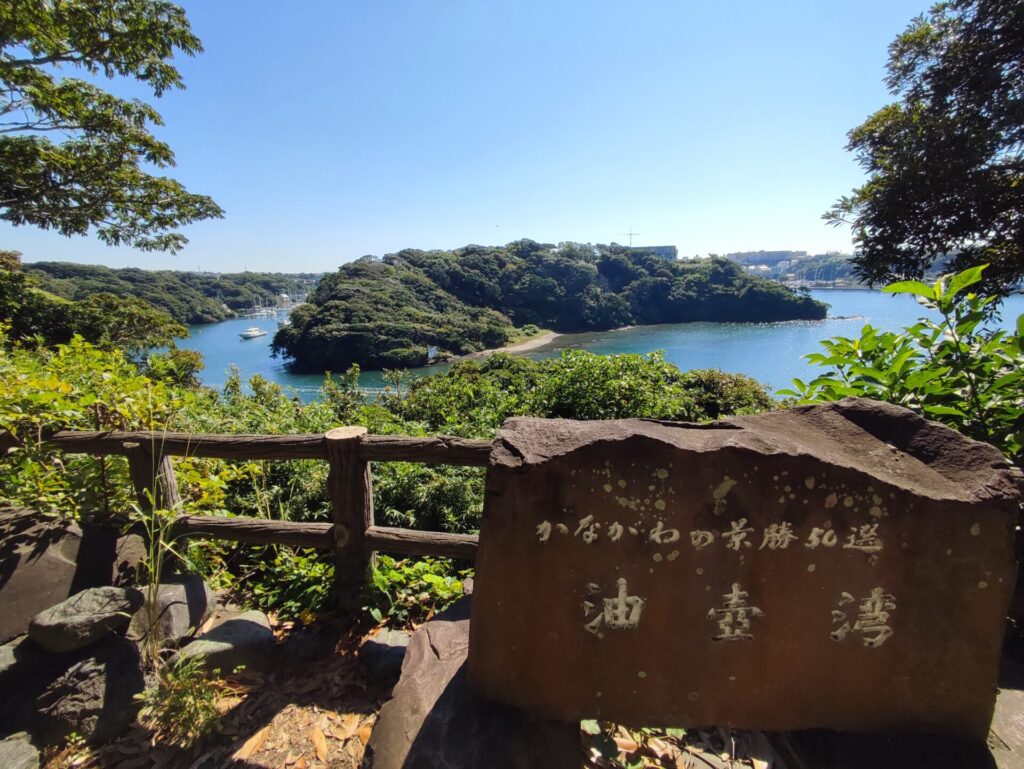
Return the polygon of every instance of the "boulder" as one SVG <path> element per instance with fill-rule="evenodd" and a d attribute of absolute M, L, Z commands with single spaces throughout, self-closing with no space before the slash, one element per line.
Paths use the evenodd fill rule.
<path fill-rule="evenodd" d="M 29 637 L 44 649 L 54 652 L 67 652 L 84 647 L 126 626 L 143 601 L 142 593 L 135 589 L 108 586 L 87 589 L 36 615 L 29 626 Z"/>
<path fill-rule="evenodd" d="M 112 567 L 112 584 L 119 586 L 130 586 L 139 583 L 143 575 L 139 575 L 139 565 L 148 557 L 146 539 L 140 533 L 130 532 L 118 538 L 115 544 Z"/>
<path fill-rule="evenodd" d="M 392 699 L 384 705 L 371 735 L 363 765 L 365 769 L 473 769 L 486 766 L 490 769 L 577 768 L 580 764 L 581 747 L 579 723 L 560 724 L 531 717 L 516 709 L 482 700 L 470 691 L 466 683 L 465 666 L 469 641 L 469 599 L 462 600 L 423 625 L 413 634 Z"/>
<path fill-rule="evenodd" d="M 102 742 L 116 737 L 133 722 L 139 706 L 134 698 L 145 686 L 138 647 L 133 642 L 119 636 L 108 636 L 97 643 L 72 655 L 47 655 L 54 660 L 62 656 L 62 672 L 40 683 L 38 676 L 33 678 L 34 689 L 25 690 L 22 707 L 13 720 L 47 744 L 56 743 L 75 731 L 91 742 Z"/>
<path fill-rule="evenodd" d="M 366 640 L 359 648 L 359 657 L 364 664 L 370 677 L 377 680 L 399 677 L 403 662 L 410 639 L 410 634 L 406 631 L 385 629 L 373 637 Z"/>
<path fill-rule="evenodd" d="M 40 756 L 38 751 L 31 742 L 30 737 L 27 733 L 21 732 L 0 740 L 0 765 L 6 769 L 38 769 L 40 765 Z"/>
<path fill-rule="evenodd" d="M 15 682 L 24 680 L 26 676 L 44 667 L 53 667 L 52 655 L 30 641 L 26 634 L 0 647 L 0 690 L 17 691 L 22 688 Z"/>
<path fill-rule="evenodd" d="M 292 665 L 299 663 L 306 663 L 320 659 L 334 653 L 338 642 L 338 634 L 323 631 L 313 627 L 302 627 L 289 634 L 284 643 L 282 650 L 282 655 L 287 664 Z"/>
<path fill-rule="evenodd" d="M 275 638 L 267 616 L 259 610 L 250 610 L 221 620 L 208 631 L 184 647 L 176 656 L 176 660 L 199 656 L 204 657 L 207 669 L 218 669 L 224 673 L 229 673 L 239 666 L 256 669 L 266 669 L 272 663 L 275 650 Z"/>
<path fill-rule="evenodd" d="M 0 507 L 0 608 L 0 644 L 26 632 L 32 618 L 40 612 L 87 588 L 111 584 L 119 538 L 116 529 L 93 526 L 81 526 L 67 521 L 45 517 L 32 509 Z M 132 558 L 126 550 L 122 559 L 125 563 Z"/>
<path fill-rule="evenodd" d="M 137 639 L 144 639 L 151 631 L 158 642 L 176 643 L 193 634 L 212 613 L 216 605 L 213 593 L 199 575 L 176 575 L 163 581 L 156 589 L 152 597 L 148 587 L 140 588 L 144 596 L 144 603 L 131 619 L 129 635 Z"/>

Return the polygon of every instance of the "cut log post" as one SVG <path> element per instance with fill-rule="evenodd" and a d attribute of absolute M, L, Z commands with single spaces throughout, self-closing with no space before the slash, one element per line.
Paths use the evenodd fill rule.
<path fill-rule="evenodd" d="M 136 442 L 126 442 L 122 445 L 129 464 L 129 471 L 138 504 L 143 511 L 152 510 L 155 503 L 157 509 L 180 510 L 181 502 L 173 467 L 170 457 L 160 452 L 154 453 L 149 446 Z"/>
<path fill-rule="evenodd" d="M 340 609 L 353 612 L 359 609 L 361 591 L 366 581 L 372 557 L 364 534 L 373 524 L 372 482 L 369 463 L 360 458 L 360 444 L 367 431 L 365 427 L 343 427 L 329 431 L 325 436 L 325 447 L 329 464 L 328 491 L 333 510 L 335 543 L 335 589 Z"/>

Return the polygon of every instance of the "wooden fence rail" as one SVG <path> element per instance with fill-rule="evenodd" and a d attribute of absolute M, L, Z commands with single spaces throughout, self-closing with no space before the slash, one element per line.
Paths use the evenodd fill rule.
<path fill-rule="evenodd" d="M 67 453 L 126 456 L 139 506 L 178 509 L 181 502 L 170 456 L 255 460 L 322 460 L 329 463 L 328 496 L 331 502 L 333 521 L 318 523 L 281 521 L 249 517 L 177 516 L 172 530 L 176 535 L 208 537 L 255 544 L 276 544 L 333 550 L 335 559 L 337 596 L 343 607 L 355 609 L 375 551 L 472 559 L 476 553 L 478 536 L 377 526 L 374 521 L 370 461 L 401 461 L 468 466 L 487 466 L 491 445 L 488 441 L 448 437 L 373 436 L 360 427 L 342 427 L 323 434 L 285 435 L 227 435 L 134 431 L 105 432 L 89 431 L 61 431 L 46 435 L 43 440 Z M 20 441 L 9 435 L 0 435 L 0 452 L 18 446 Z"/>

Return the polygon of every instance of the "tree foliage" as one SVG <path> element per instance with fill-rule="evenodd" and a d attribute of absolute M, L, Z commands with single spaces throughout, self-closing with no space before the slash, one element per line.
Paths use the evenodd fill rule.
<path fill-rule="evenodd" d="M 145 250 L 179 250 L 188 240 L 176 229 L 191 222 L 222 216 L 222 211 L 210 197 L 189 193 L 178 181 L 144 171 L 144 167 L 166 168 L 174 165 L 174 152 L 152 134 L 151 127 L 163 124 L 155 108 L 137 99 L 119 98 L 96 84 L 100 78 L 128 77 L 150 88 L 157 98 L 170 89 L 184 88 L 181 75 L 171 61 L 177 52 L 191 56 L 203 50 L 182 9 L 164 0 L 17 0 L 0 4 L 0 218 L 16 225 L 32 225 L 69 235 L 83 235 L 94 229 L 100 239 L 111 245 L 126 244 Z M 63 76 L 68 70 L 78 70 L 84 78 Z"/>
<path fill-rule="evenodd" d="M 993 323 L 997 306 L 993 297 L 983 297 L 967 289 L 978 286 L 985 266 L 979 266 L 942 278 L 930 285 L 915 281 L 898 282 L 884 289 L 890 293 L 914 295 L 923 306 L 939 312 L 941 320 L 926 318 L 898 333 L 883 332 L 866 325 L 857 339 L 838 337 L 822 342 L 825 351 L 805 356 L 812 363 L 829 369 L 809 383 L 794 379 L 794 389 L 779 392 L 808 402 L 836 400 L 850 395 L 892 402 L 944 423 L 970 437 L 993 444 L 1020 465 L 1024 460 L 1024 315 L 1017 318 L 1015 332 L 996 328 Z"/>
<path fill-rule="evenodd" d="M 214 322 L 232 317 L 235 312 L 250 308 L 255 304 L 273 304 L 280 294 L 305 294 L 317 276 L 310 273 L 294 274 L 246 272 L 240 273 L 203 273 L 163 270 L 145 270 L 134 268 L 111 268 L 103 266 L 60 262 L 35 262 L 24 265 L 25 273 L 37 280 L 40 287 L 53 294 L 71 300 L 83 300 L 95 293 L 103 292 L 122 297 L 136 297 L 159 309 L 164 310 L 180 323 L 191 324 Z"/>
<path fill-rule="evenodd" d="M 928 14 L 919 17 L 890 45 L 887 84 L 897 101 L 882 108 L 849 134 L 849 148 L 869 175 L 866 183 L 838 201 L 825 217 L 835 223 L 850 222 L 857 248 L 854 260 L 858 276 L 872 284 L 900 278 L 920 278 L 931 263 L 946 255 L 953 256 L 952 270 L 987 263 L 986 289 L 1003 293 L 1024 275 L 1024 81 L 1024 4 L 1020 0 L 955 0 L 936 4 Z"/>
<path fill-rule="evenodd" d="M 442 353 L 463 354 L 504 345 L 520 327 L 530 325 L 565 332 L 605 330 L 626 325 L 696 321 L 761 321 L 823 318 L 827 309 L 823 304 L 752 275 L 725 259 L 674 261 L 620 247 L 564 243 L 556 246 L 521 240 L 502 247 L 469 246 L 453 251 L 406 250 L 378 259 L 366 256 L 321 279 L 309 302 L 293 312 L 290 325 L 276 333 L 274 350 L 294 359 L 296 367 L 306 371 L 341 370 L 354 363 L 372 368 L 424 365 L 428 346 L 437 346 Z"/>
<path fill-rule="evenodd" d="M 134 297 L 119 297 L 106 292 L 92 293 L 80 301 L 70 301 L 43 290 L 33 278 L 22 270 L 18 252 L 0 250 L 0 316 L 8 325 L 7 334 L 14 341 L 35 341 L 50 347 L 68 342 L 76 335 L 104 349 L 116 348 L 136 357 L 154 347 L 173 345 L 175 339 L 188 336 L 187 329 L 162 310 Z"/>

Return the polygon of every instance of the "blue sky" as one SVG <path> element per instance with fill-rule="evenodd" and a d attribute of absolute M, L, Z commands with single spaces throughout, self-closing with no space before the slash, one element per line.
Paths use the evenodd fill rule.
<path fill-rule="evenodd" d="M 631 227 L 636 245 L 675 244 L 683 255 L 761 249 L 850 250 L 849 232 L 828 227 L 820 217 L 833 201 L 859 183 L 863 175 L 845 146 L 847 131 L 890 99 L 883 84 L 887 46 L 928 0 L 752 0 L 628 2 L 624 0 L 414 0 L 287 3 L 244 0 L 183 2 L 206 52 L 179 62 L 188 87 L 154 102 L 167 123 L 157 131 L 178 154 L 173 175 L 193 191 L 209 194 L 226 210 L 226 218 L 186 228 L 190 243 L 178 256 L 108 248 L 94 238 L 67 238 L 26 227 L 0 226 L 0 247 L 21 250 L 26 261 L 57 260 L 179 269 L 321 271 L 365 254 L 384 254 L 404 247 L 451 248 L 469 243 L 500 244 L 523 237 L 544 241 L 626 242 Z M 118 83 L 115 92 L 147 96 L 131 84 Z"/>

